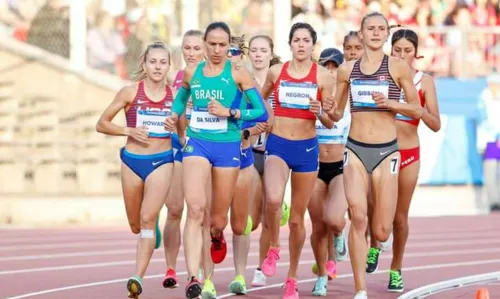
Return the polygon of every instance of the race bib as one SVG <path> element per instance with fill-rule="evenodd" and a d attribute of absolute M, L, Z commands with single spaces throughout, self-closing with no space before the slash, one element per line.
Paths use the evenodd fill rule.
<path fill-rule="evenodd" d="M 372 98 L 372 92 L 378 92 L 384 94 L 386 98 L 388 98 L 389 88 L 389 84 L 387 81 L 379 80 L 363 80 L 355 79 L 351 81 L 351 85 L 352 105 L 355 107 L 377 107 L 374 100 Z"/>
<path fill-rule="evenodd" d="M 150 137 L 166 137 L 170 136 L 170 132 L 166 131 L 164 127 L 164 123 L 167 117 L 171 114 L 170 111 L 139 110 L 138 108 L 136 116 L 136 127 L 144 126 L 148 128 L 148 132 Z"/>
<path fill-rule="evenodd" d="M 316 100 L 318 87 L 317 84 L 306 83 L 298 82 L 287 82 L 281 81 L 279 88 L 279 100 L 282 107 L 288 108 L 305 109 L 309 109 L 310 96 L 314 100 Z"/>
<path fill-rule="evenodd" d="M 220 117 L 212 115 L 209 113 L 207 108 L 193 107 L 191 115 L 190 124 L 189 124 L 192 131 L 200 133 L 226 133 L 228 128 L 228 123 L 226 117 Z"/>
<path fill-rule="evenodd" d="M 345 144 L 347 141 L 350 125 L 350 113 L 345 113 L 343 118 L 339 121 L 334 124 L 334 128 L 330 129 L 326 128 L 321 122 L 320 119 L 316 120 L 316 131 L 318 143 L 323 144 Z"/>
<path fill-rule="evenodd" d="M 259 136 L 259 137 L 253 145 L 254 148 L 259 148 L 265 145 L 266 143 L 266 138 L 267 138 L 266 134 L 267 134 L 266 132 L 262 132 Z"/>

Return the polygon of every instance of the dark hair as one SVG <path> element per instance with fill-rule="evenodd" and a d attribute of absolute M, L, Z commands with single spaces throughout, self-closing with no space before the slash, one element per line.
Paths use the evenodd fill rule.
<path fill-rule="evenodd" d="M 245 42 L 245 35 L 243 35 L 239 37 L 237 36 L 232 36 L 230 40 L 231 44 L 235 44 L 240 49 L 242 57 L 248 55 L 248 51 L 249 49 Z"/>
<path fill-rule="evenodd" d="M 389 25 L 389 23 L 386 17 L 382 14 L 378 12 L 373 12 L 364 16 L 361 21 L 361 28 L 362 30 L 367 19 L 371 18 L 372 17 L 382 17 L 385 21 L 387 25 L 388 29 L 387 28 L 388 32 L 390 30 Z"/>
<path fill-rule="evenodd" d="M 184 33 L 183 38 L 187 37 L 194 36 L 198 37 L 203 38 L 204 35 L 202 31 L 200 30 L 189 30 Z"/>
<path fill-rule="evenodd" d="M 304 29 L 308 30 L 310 34 L 313 41 L 313 45 L 315 45 L 317 41 L 317 34 L 313 27 L 309 24 L 307 23 L 303 23 L 299 22 L 294 24 L 293 24 L 290 30 L 289 37 L 289 45 L 291 45 L 292 39 L 295 32 L 299 29 Z"/>
<path fill-rule="evenodd" d="M 170 64 L 170 61 L 171 55 L 169 50 L 164 43 L 160 41 L 156 41 L 148 45 L 145 50 L 141 55 L 139 59 L 139 66 L 137 70 L 133 73 L 131 77 L 132 80 L 137 82 L 142 80 L 146 78 L 146 74 L 143 65 L 146 61 L 147 60 L 147 56 L 149 53 L 151 49 L 162 49 L 166 51 L 168 55 L 168 60 Z"/>
<path fill-rule="evenodd" d="M 204 41 L 206 41 L 208 33 L 212 31 L 217 29 L 221 29 L 222 30 L 228 34 L 228 40 L 231 41 L 231 32 L 229 26 L 224 22 L 211 22 L 207 27 L 205 31 L 204 38 L 203 36 Z"/>
<path fill-rule="evenodd" d="M 397 42 L 402 39 L 405 39 L 411 43 L 412 43 L 415 48 L 415 57 L 417 57 L 418 45 L 418 37 L 417 33 L 412 30 L 408 29 L 400 29 L 393 33 L 391 43 L 392 46 L 394 46 L 396 42 Z"/>
<path fill-rule="evenodd" d="M 358 35 L 358 31 L 349 31 L 347 35 L 345 35 L 343 43 L 343 47 L 345 48 L 346 43 L 351 39 L 349 38 L 355 37 L 359 39 L 361 42 L 361 40 Z"/>
<path fill-rule="evenodd" d="M 260 38 L 266 40 L 268 43 L 271 50 L 272 56 L 269 67 L 270 67 L 276 64 L 280 64 L 282 63 L 280 57 L 275 54 L 274 51 L 274 43 L 272 39 L 272 38 L 267 35 L 256 35 L 251 38 L 249 42 L 249 46 L 251 46 L 252 42 L 255 40 Z"/>

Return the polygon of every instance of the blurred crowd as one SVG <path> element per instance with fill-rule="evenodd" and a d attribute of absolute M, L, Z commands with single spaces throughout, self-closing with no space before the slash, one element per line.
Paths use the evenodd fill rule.
<path fill-rule="evenodd" d="M 419 55 L 424 57 L 418 61 L 418 68 L 438 76 L 483 76 L 500 69 L 500 55 L 499 31 L 491 26 L 500 25 L 500 0 L 292 0 L 292 22 L 303 21 L 311 23 L 319 34 L 319 49 L 326 47 L 342 47 L 343 37 L 349 30 L 358 30 L 362 15 L 377 10 L 387 15 L 391 23 L 416 28 L 420 35 Z M 181 35 L 180 31 L 182 0 L 77 0 L 87 2 L 87 61 L 89 66 L 126 78 L 137 67 L 137 59 L 146 44 L 154 40 L 161 40 L 174 45 Z M 69 57 L 69 0 L 0 0 L 0 34 L 10 36 L 64 57 Z M 204 28 L 211 20 L 220 20 L 229 23 L 236 34 L 252 35 L 258 33 L 273 34 L 273 7 L 272 0 L 200 0 L 200 27 Z M 181 68 L 180 50 L 173 53 L 173 68 Z"/>

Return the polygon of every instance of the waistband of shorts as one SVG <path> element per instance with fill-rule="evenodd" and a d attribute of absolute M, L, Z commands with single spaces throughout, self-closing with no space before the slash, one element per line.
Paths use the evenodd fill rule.
<path fill-rule="evenodd" d="M 282 143 L 288 143 L 288 144 L 292 143 L 298 145 L 309 145 L 312 143 L 317 143 L 317 137 L 314 137 L 309 139 L 293 140 L 287 139 L 271 133 L 269 135 L 267 140 L 269 141 L 270 138 L 275 138 L 277 142 Z"/>
<path fill-rule="evenodd" d="M 347 142 L 361 147 L 370 148 L 383 148 L 392 146 L 397 145 L 397 139 L 395 139 L 389 142 L 384 143 L 372 144 L 357 141 L 349 137 L 348 136 Z"/>
<path fill-rule="evenodd" d="M 328 170 L 333 169 L 331 170 L 342 168 L 343 164 L 343 160 L 339 160 L 341 161 L 329 162 L 319 162 L 319 168 L 322 169 Z"/>
<path fill-rule="evenodd" d="M 129 152 L 124 146 L 121 150 L 124 155 L 131 158 L 140 159 L 154 159 L 168 156 L 173 154 L 173 153 L 172 149 L 162 152 L 153 154 L 137 154 Z"/>
<path fill-rule="evenodd" d="M 252 151 L 257 154 L 261 154 L 264 155 L 265 153 L 265 151 L 264 150 L 260 150 L 255 148 L 252 148 Z"/>

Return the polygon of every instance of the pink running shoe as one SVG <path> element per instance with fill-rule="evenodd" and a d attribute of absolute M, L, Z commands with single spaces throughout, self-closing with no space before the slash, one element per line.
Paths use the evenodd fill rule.
<path fill-rule="evenodd" d="M 284 286 L 285 288 L 285 290 L 282 299 L 299 299 L 298 286 L 297 280 L 292 278 L 287 278 L 287 279 Z"/>
<path fill-rule="evenodd" d="M 326 269 L 328 277 L 328 280 L 332 280 L 336 278 L 337 274 L 337 272 L 336 265 L 334 261 L 327 261 L 326 265 Z"/>
<path fill-rule="evenodd" d="M 270 277 L 274 276 L 276 272 L 277 262 L 280 258 L 279 253 L 280 255 L 280 248 L 278 247 L 270 247 L 270 248 L 264 261 L 261 267 L 262 272 L 265 276 Z"/>
<path fill-rule="evenodd" d="M 175 270 L 171 268 L 170 267 L 167 271 L 162 283 L 163 287 L 166 288 L 174 288 L 178 287 L 178 281 Z"/>

